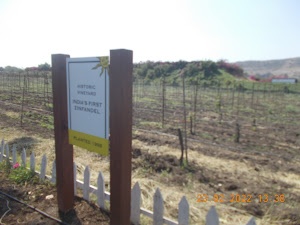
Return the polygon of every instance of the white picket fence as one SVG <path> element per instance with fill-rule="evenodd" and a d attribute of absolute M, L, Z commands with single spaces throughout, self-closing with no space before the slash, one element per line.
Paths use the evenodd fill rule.
<path fill-rule="evenodd" d="M 178 205 L 178 222 L 172 220 L 167 218 L 163 217 L 164 211 L 164 204 L 162 195 L 158 187 L 155 191 L 153 203 L 153 212 L 152 212 L 141 207 L 141 191 L 139 183 L 137 182 L 132 189 L 131 194 L 131 223 L 135 225 L 140 224 L 140 215 L 142 214 L 152 219 L 154 225 L 161 225 L 165 224 L 172 225 L 189 225 L 189 203 L 184 195 Z M 98 205 L 101 209 L 105 209 L 105 200 L 110 202 L 110 193 L 105 191 L 105 181 L 102 172 L 99 173 L 97 181 L 97 187 L 90 185 L 90 170 L 87 165 L 84 172 L 84 182 L 76 179 L 77 168 L 74 162 L 74 193 L 77 194 L 77 188 L 83 189 L 83 198 L 88 201 L 90 201 L 90 194 L 96 195 Z M 56 182 L 56 168 L 55 161 L 53 162 L 52 171 L 52 176 L 46 175 L 47 156 L 43 155 L 41 162 L 41 171 L 35 171 L 35 155 L 33 152 L 30 156 L 30 170 L 37 173 L 41 179 L 47 179 L 54 183 Z M 9 146 L 2 139 L 1 146 L 0 163 L 5 158 L 7 163 L 14 165 L 17 163 L 17 152 L 14 145 L 11 152 L 12 154 L 12 161 L 10 161 L 10 153 Z M 212 206 L 206 216 L 206 225 L 219 225 L 219 216 L 214 206 Z M 26 167 L 26 152 L 24 148 L 21 154 L 22 166 Z M 256 225 L 254 217 L 252 217 L 246 225 Z"/>

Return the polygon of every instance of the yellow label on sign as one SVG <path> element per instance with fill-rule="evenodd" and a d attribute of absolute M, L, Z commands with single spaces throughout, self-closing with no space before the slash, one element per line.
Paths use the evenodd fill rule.
<path fill-rule="evenodd" d="M 69 129 L 69 144 L 75 145 L 81 147 L 90 151 L 98 153 L 103 155 L 108 156 L 109 152 L 109 140 L 107 139 L 102 138 L 87 134 L 72 130 Z"/>

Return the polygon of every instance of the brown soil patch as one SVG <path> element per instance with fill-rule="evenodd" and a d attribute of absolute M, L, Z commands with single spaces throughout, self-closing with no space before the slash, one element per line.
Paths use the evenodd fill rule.
<path fill-rule="evenodd" d="M 17 185 L 13 182 L 8 180 L 7 174 L 0 170 L 0 176 L 1 182 L 0 187 L 0 191 L 5 193 L 42 211 L 53 217 L 59 219 L 68 224 L 109 224 L 109 217 L 107 213 L 103 212 L 95 205 L 87 202 L 81 198 L 75 196 L 75 203 L 74 210 L 64 214 L 58 212 L 56 188 L 51 184 L 33 184 Z M 22 204 L 15 201 L 0 193 L 0 215 L 3 215 L 8 209 L 6 200 L 8 200 L 8 204 L 11 209 L 2 219 L 2 224 L 28 224 L 32 225 L 45 224 L 49 225 L 56 224 L 61 224 L 45 216 Z M 46 199 L 46 196 L 54 196 L 50 199 Z"/>

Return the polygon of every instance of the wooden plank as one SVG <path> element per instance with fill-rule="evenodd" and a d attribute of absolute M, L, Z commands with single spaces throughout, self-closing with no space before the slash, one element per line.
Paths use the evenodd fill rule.
<path fill-rule="evenodd" d="M 98 188 L 92 185 L 90 185 L 89 190 L 89 192 L 93 194 L 97 194 L 98 189 L 96 189 Z M 76 182 L 77 188 L 82 189 L 83 191 L 84 183 L 82 181 L 78 180 Z M 104 192 L 105 196 L 105 200 L 108 201 L 110 201 L 110 193 L 108 192 Z"/>
<path fill-rule="evenodd" d="M 8 166 L 10 162 L 9 161 L 9 147 L 7 143 L 5 146 L 6 158 L 6 162 Z"/>
<path fill-rule="evenodd" d="M 101 171 L 100 172 L 98 176 L 97 183 L 98 190 L 97 193 L 97 202 L 98 206 L 102 209 L 105 209 L 105 193 L 104 195 L 105 189 L 105 182 L 104 177 Z"/>
<path fill-rule="evenodd" d="M 44 181 L 46 173 L 47 159 L 46 154 L 44 154 L 42 158 L 41 164 L 40 179 L 43 179 Z"/>
<path fill-rule="evenodd" d="M 219 217 L 216 211 L 215 206 L 212 206 L 206 216 L 206 225 L 219 225 Z"/>
<path fill-rule="evenodd" d="M 1 163 L 3 160 L 3 159 L 5 144 L 4 139 L 2 139 L 1 144 L 1 148 L 0 161 Z"/>
<path fill-rule="evenodd" d="M 183 165 L 184 149 L 183 141 L 182 134 L 182 133 L 180 129 L 178 129 L 179 142 L 181 147 L 181 154 L 180 161 L 180 165 Z"/>
<path fill-rule="evenodd" d="M 111 216 L 110 225 L 130 225 L 130 211 L 131 189 L 131 175 L 132 141 L 132 87 L 133 55 L 133 51 L 122 49 L 110 51 L 110 69 L 109 73 L 110 85 L 109 95 L 110 99 L 110 161 L 111 207 Z"/>
<path fill-rule="evenodd" d="M 52 173 L 51 182 L 55 184 L 56 182 L 56 161 L 55 159 L 52 165 Z"/>
<path fill-rule="evenodd" d="M 30 170 L 33 172 L 35 172 L 35 155 L 33 151 L 30 157 Z"/>
<path fill-rule="evenodd" d="M 185 196 L 183 196 L 179 204 L 178 215 L 178 223 L 181 225 L 188 225 L 189 223 L 189 205 L 187 200 Z"/>
<path fill-rule="evenodd" d="M 153 212 L 150 211 L 143 208 L 141 208 L 140 211 L 141 214 L 146 216 L 150 218 L 153 218 Z M 163 223 L 167 225 L 178 225 L 178 223 L 177 222 L 167 218 L 163 218 Z"/>
<path fill-rule="evenodd" d="M 25 167 L 26 167 L 26 152 L 24 148 L 22 150 L 21 156 L 22 162 L 22 166 Z"/>
<path fill-rule="evenodd" d="M 77 193 L 77 167 L 75 162 L 73 162 L 73 167 L 74 181 L 74 195 L 78 194 Z"/>
<path fill-rule="evenodd" d="M 90 185 L 90 171 L 89 166 L 86 166 L 84 173 L 84 179 L 83 194 L 83 198 L 88 201 L 90 200 L 90 193 L 89 189 Z"/>
<path fill-rule="evenodd" d="M 74 202 L 74 184 L 73 161 L 73 146 L 68 143 L 68 124 L 67 101 L 66 64 L 66 59 L 69 58 L 69 55 L 58 54 L 54 54 L 52 57 L 52 76 L 53 98 L 54 131 L 55 135 L 55 148 L 56 160 L 57 182 L 56 180 L 58 207 L 61 212 L 66 212 L 73 208 Z"/>
<path fill-rule="evenodd" d="M 253 216 L 248 222 L 246 225 L 256 225 L 255 219 Z"/>
<path fill-rule="evenodd" d="M 131 214 L 130 219 L 132 224 L 137 225 L 141 224 L 140 223 L 140 215 L 141 197 L 141 190 L 138 182 L 137 181 L 133 188 L 131 194 Z"/>
<path fill-rule="evenodd" d="M 153 211 L 153 225 L 163 225 L 163 219 L 164 207 L 163 198 L 159 189 L 160 188 L 157 188 L 154 196 Z"/>
<path fill-rule="evenodd" d="M 13 165 L 16 165 L 17 161 L 17 155 L 16 146 L 14 143 L 12 151 L 12 157 Z"/>
<path fill-rule="evenodd" d="M 182 79 L 183 89 L 183 101 L 184 117 L 184 125 L 185 139 L 185 143 L 186 159 L 186 163 L 188 163 L 188 153 L 187 136 L 187 123 L 186 108 L 185 91 L 185 82 L 184 69 L 182 69 L 180 75 Z"/>

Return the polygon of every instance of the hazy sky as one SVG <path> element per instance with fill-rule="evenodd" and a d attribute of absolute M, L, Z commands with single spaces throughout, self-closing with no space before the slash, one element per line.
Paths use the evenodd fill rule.
<path fill-rule="evenodd" d="M 0 0 L 0 66 L 31 67 L 46 62 L 51 63 L 51 54 L 61 53 L 68 54 L 72 57 L 85 57 L 109 55 L 109 49 L 125 48 L 133 50 L 134 62 L 151 60 L 155 61 L 200 60 L 209 59 L 213 60 L 226 59 L 231 62 L 245 60 L 261 60 L 300 57 L 300 0 L 294 0 L 168 0 L 108 0 L 104 1 L 98 0 L 71 1 L 61 0 Z"/>

